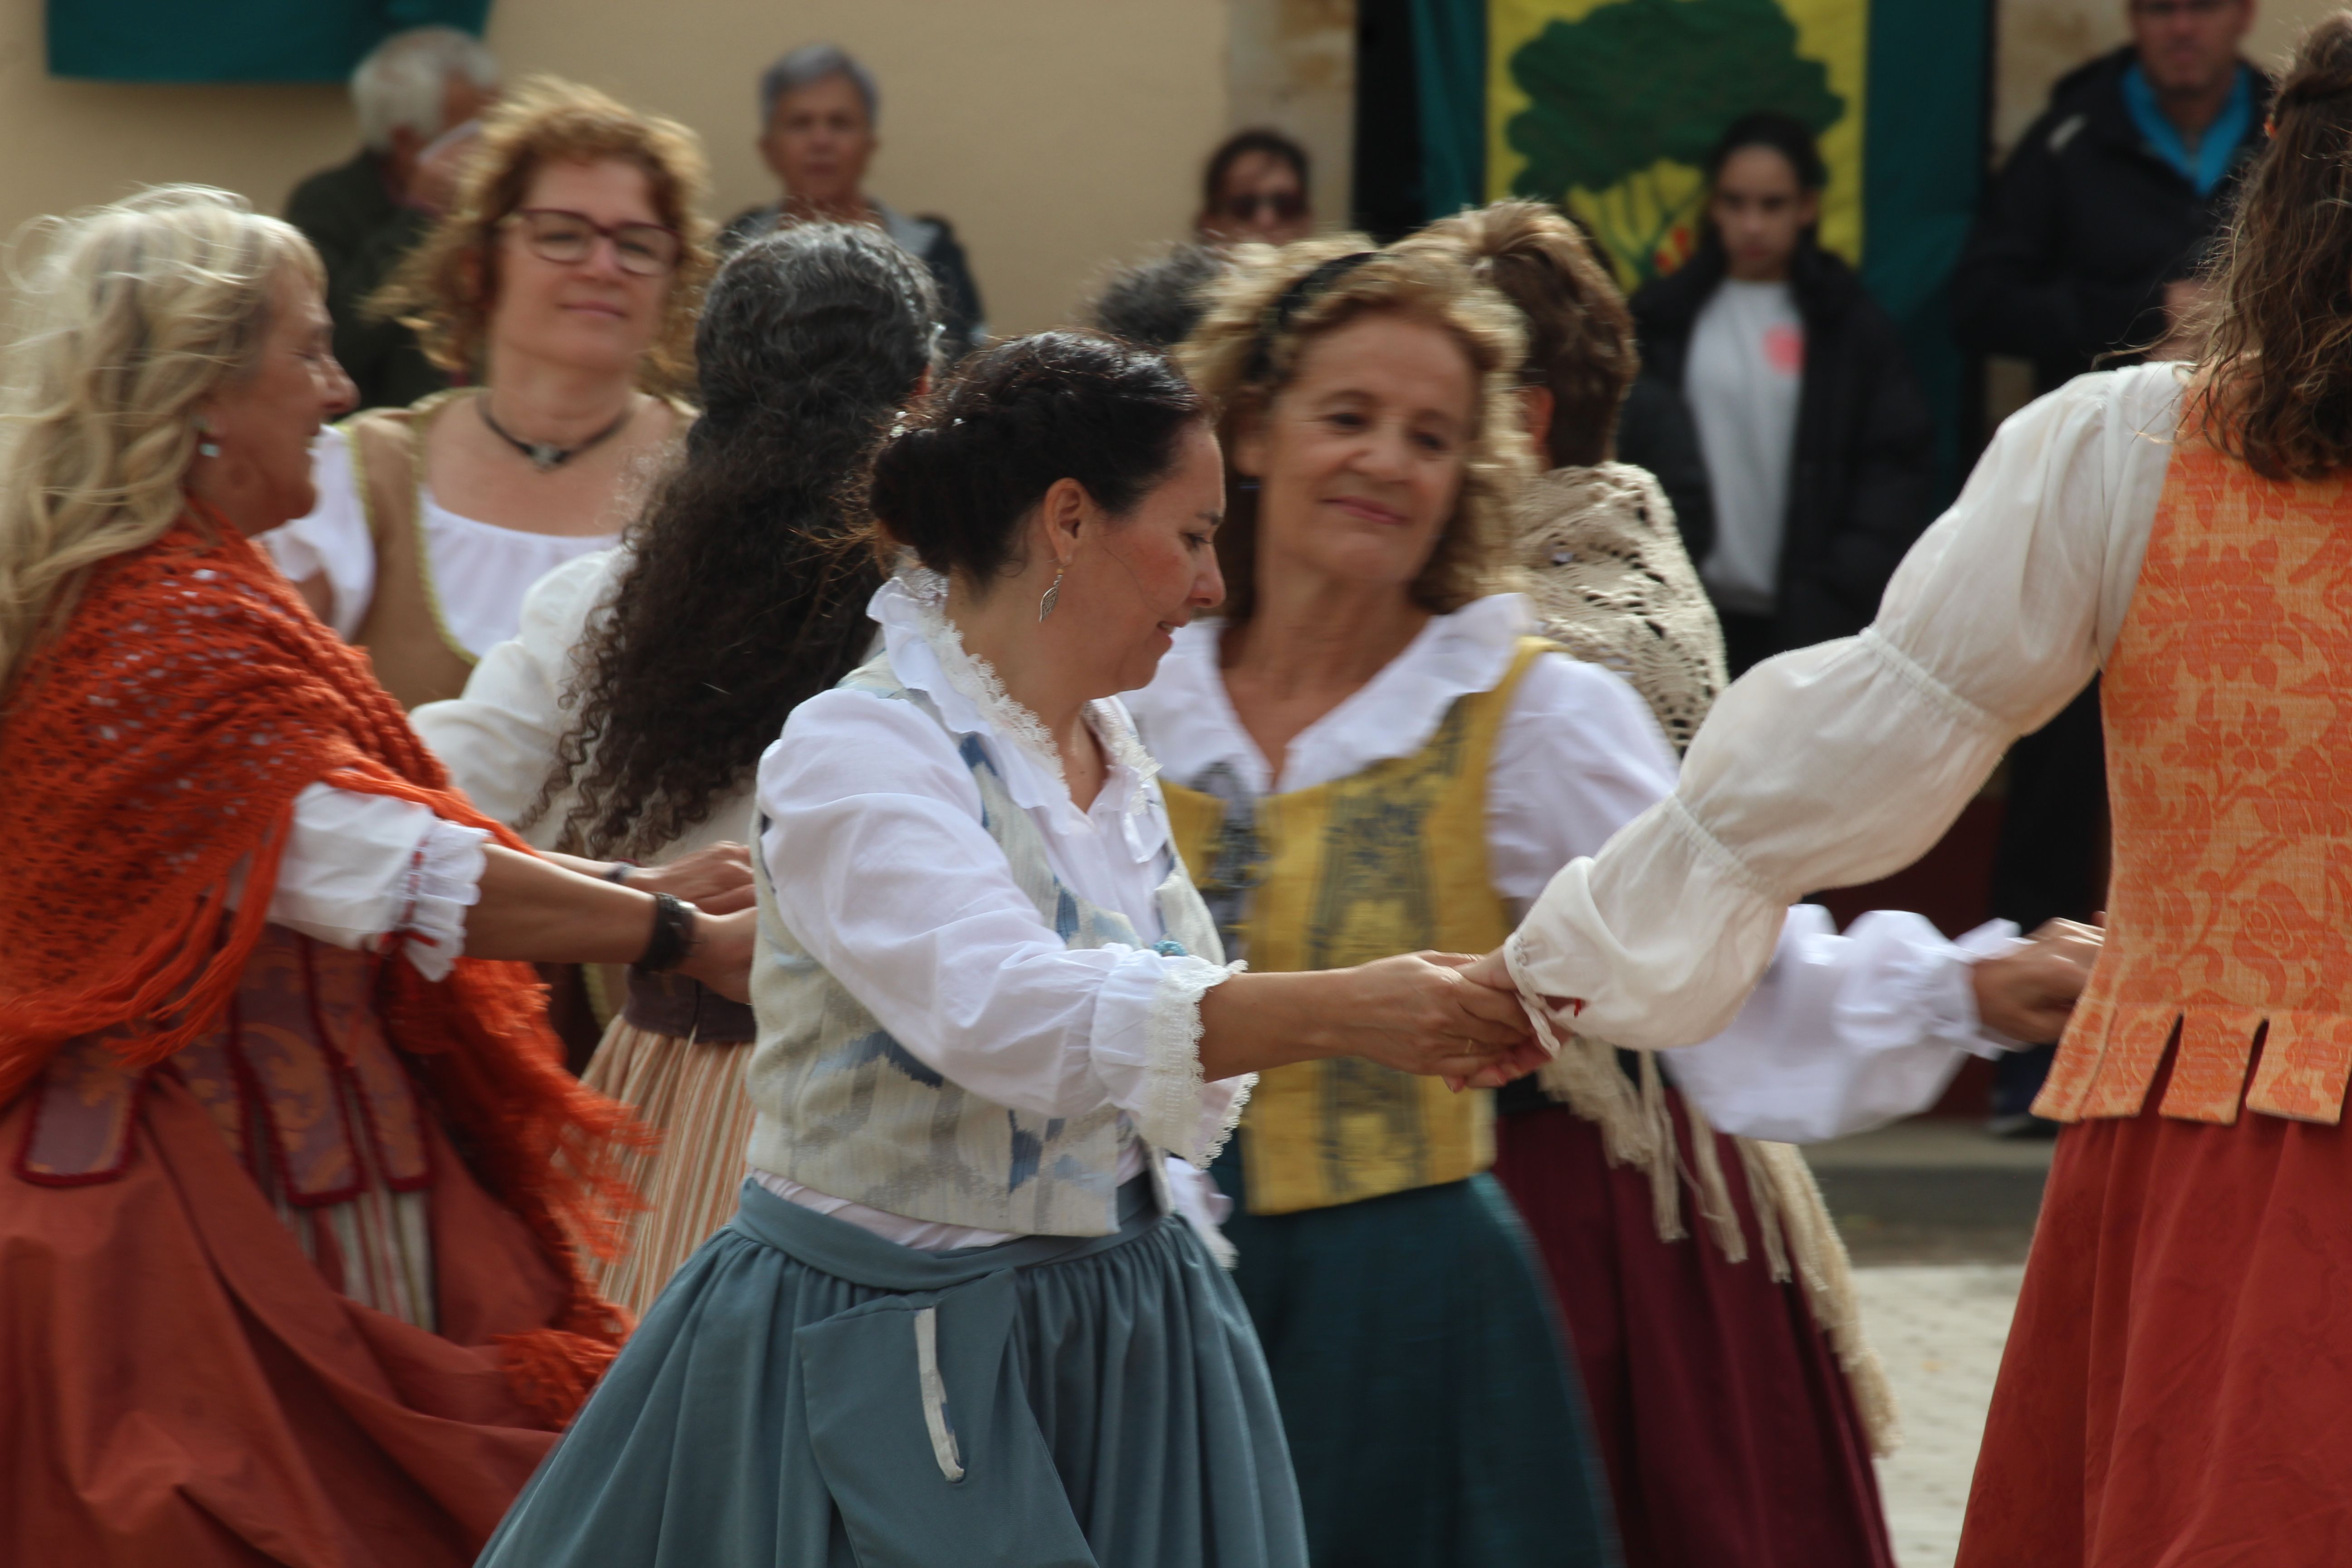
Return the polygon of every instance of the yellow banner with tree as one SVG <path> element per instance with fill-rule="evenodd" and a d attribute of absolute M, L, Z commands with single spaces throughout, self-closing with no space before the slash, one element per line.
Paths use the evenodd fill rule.
<path fill-rule="evenodd" d="M 1559 202 L 1589 224 L 1630 287 L 1675 269 L 1696 246 L 1703 199 L 1701 165 L 1716 139 L 1740 114 L 1763 109 L 1789 113 L 1816 131 L 1830 174 L 1820 228 L 1823 245 L 1859 263 L 1864 232 L 1864 135 L 1870 0 L 1488 0 L 1487 169 L 1490 196 L 1526 195 Z"/>

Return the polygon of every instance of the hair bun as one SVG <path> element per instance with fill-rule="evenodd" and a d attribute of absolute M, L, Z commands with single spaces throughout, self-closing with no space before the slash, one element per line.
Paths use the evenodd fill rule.
<path fill-rule="evenodd" d="M 1163 355 L 1094 333 L 1056 331 L 1005 342 L 972 354 L 951 378 L 879 442 L 870 462 L 867 510 L 887 540 L 912 550 L 926 567 L 982 582 L 1019 559 L 1018 525 L 1056 480 L 1074 478 L 1113 517 L 1123 514 L 1173 466 L 1177 437 L 1187 424 L 1206 417 L 1206 403 Z"/>

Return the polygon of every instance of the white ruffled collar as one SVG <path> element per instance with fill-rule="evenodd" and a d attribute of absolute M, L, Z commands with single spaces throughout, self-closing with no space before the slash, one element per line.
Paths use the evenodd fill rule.
<path fill-rule="evenodd" d="M 885 650 L 898 681 L 928 697 L 950 731 L 992 742 L 1000 775 L 1016 805 L 1047 815 L 1068 830 L 1092 830 L 1092 820 L 1072 802 L 1054 737 L 1035 713 L 1009 695 L 992 665 L 965 648 L 960 630 L 945 614 L 946 583 L 938 574 L 910 566 L 886 581 L 869 604 L 869 614 L 882 627 Z M 1143 745 L 1124 706 L 1114 698 L 1088 703 L 1087 721 L 1105 751 L 1108 766 L 1101 801 L 1115 804 L 1130 852 L 1139 863 L 1160 852 L 1169 838 L 1151 784 L 1160 765 Z"/>
<path fill-rule="evenodd" d="M 1500 594 L 1482 597 L 1451 614 L 1433 616 L 1407 647 L 1356 692 L 1293 739 L 1284 758 L 1278 789 L 1291 792 L 1347 777 L 1379 762 L 1411 755 L 1427 742 L 1459 697 L 1494 689 L 1506 676 L 1520 638 L 1537 629 L 1524 595 Z M 1272 766 L 1237 719 L 1222 675 L 1222 619 L 1200 619 L 1180 631 L 1151 685 L 1126 699 L 1171 777 L 1191 784 L 1223 763 L 1255 795 L 1276 788 Z"/>

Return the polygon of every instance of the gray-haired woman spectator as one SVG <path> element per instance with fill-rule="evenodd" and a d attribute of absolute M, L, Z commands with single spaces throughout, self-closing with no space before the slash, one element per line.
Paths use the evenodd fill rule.
<path fill-rule="evenodd" d="M 415 188 L 422 153 L 446 132 L 478 117 L 498 92 L 501 73 L 495 58 L 477 38 L 455 27 L 434 26 L 406 29 L 384 40 L 354 68 L 349 89 L 364 145 L 350 162 L 301 181 L 289 198 L 285 216 L 318 250 L 326 267 L 326 303 L 334 324 L 332 351 L 358 389 L 358 408 L 405 405 L 448 385 L 448 377 L 422 353 L 413 329 L 394 320 L 369 317 L 362 307 L 431 227 L 433 216 Z"/>
<path fill-rule="evenodd" d="M 811 43 L 789 51 L 764 72 L 759 84 L 762 132 L 757 146 L 783 188 L 780 199 L 742 211 L 727 226 L 719 241 L 723 255 L 784 223 L 814 218 L 866 224 L 882 229 L 929 268 L 938 285 L 942 310 L 944 354 L 950 363 L 987 336 L 983 308 L 961 244 L 947 219 L 935 214 L 906 216 L 864 191 L 866 166 L 878 145 L 878 87 L 870 70 L 845 50 L 830 43 Z"/>

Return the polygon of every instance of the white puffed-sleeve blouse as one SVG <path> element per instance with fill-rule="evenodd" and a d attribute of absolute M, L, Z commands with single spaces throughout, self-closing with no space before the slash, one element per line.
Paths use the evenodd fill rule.
<path fill-rule="evenodd" d="M 1765 985 L 1703 1045 L 1668 1054 L 1667 1071 L 1719 1129 L 1777 1141 L 1812 1142 L 1925 1109 L 1939 1094 L 1966 1051 L 1988 1056 L 2011 1043 L 1981 1031 L 1968 975 L 1971 958 L 2006 947 L 2011 927 L 1990 928 L 1953 944 L 1917 914 L 1874 911 L 1843 935 L 1818 906 L 1785 911 Z M 1497 686 L 1533 621 L 1520 595 L 1500 594 L 1433 618 L 1411 645 L 1365 686 L 1290 742 L 1277 772 L 1242 727 L 1227 695 L 1219 663 L 1220 622 L 1200 621 L 1181 633 L 1152 686 L 1128 698 L 1148 742 L 1172 779 L 1193 782 L 1222 763 L 1253 794 L 1308 788 L 1421 748 L 1458 698 Z M 1619 676 L 1554 654 L 1535 661 L 1514 695 L 1491 762 L 1486 813 L 1490 870 L 1497 892 L 1515 911 L 1533 900 L 1560 867 L 1597 847 L 1675 788 L 1676 760 L 1645 704 Z"/>
<path fill-rule="evenodd" d="M 2097 673 L 2128 611 L 2165 480 L 2184 393 L 2179 366 L 2158 364 L 2083 376 L 2005 423 L 1953 507 L 1916 544 L 1891 582 L 1875 623 L 1860 636 L 1785 654 L 1753 669 L 1720 699 L 1690 749 L 1675 792 L 1559 871 L 1506 949 L 1524 994 L 1581 1003 L 1575 1026 L 1625 1047 L 1680 1047 L 1724 1030 L 1786 942 L 1787 901 L 1805 889 L 1864 883 L 1911 862 L 1939 838 L 2016 737 L 2043 725 Z"/>

